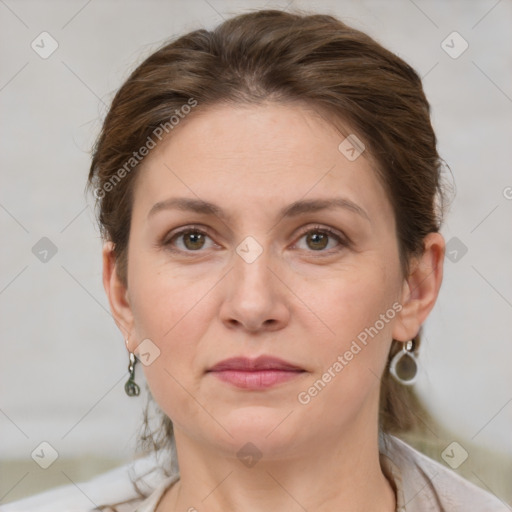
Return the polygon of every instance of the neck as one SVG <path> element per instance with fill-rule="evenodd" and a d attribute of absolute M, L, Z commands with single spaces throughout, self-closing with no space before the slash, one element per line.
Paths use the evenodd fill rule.
<path fill-rule="evenodd" d="M 210 512 L 230 510 L 243 510 L 247 512 L 259 512 L 273 510 L 296 512 L 308 511 L 323 512 L 338 510 L 389 512 L 396 511 L 395 493 L 380 466 L 377 428 L 373 431 L 367 426 L 355 425 L 351 432 L 315 442 L 310 451 L 291 455 L 285 458 L 270 460 L 261 459 L 251 467 L 245 466 L 238 458 L 213 453 L 185 435 L 183 431 L 176 429 L 176 443 L 180 457 L 180 479 L 167 493 L 159 504 L 158 512 L 173 512 L 177 510 L 204 510 Z"/>

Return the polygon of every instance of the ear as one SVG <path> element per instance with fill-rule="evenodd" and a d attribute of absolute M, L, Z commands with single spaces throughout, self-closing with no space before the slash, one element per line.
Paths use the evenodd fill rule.
<path fill-rule="evenodd" d="M 436 302 L 443 276 L 443 265 L 445 249 L 445 242 L 443 236 L 439 233 L 429 233 L 424 239 L 424 251 L 422 255 L 414 258 L 411 262 L 409 274 L 404 281 L 402 290 L 401 303 L 402 307 L 392 331 L 393 339 L 405 342 L 414 338 Z"/>
<path fill-rule="evenodd" d="M 112 315 L 128 346 L 129 341 L 133 334 L 133 316 L 129 300 L 127 287 L 123 284 L 118 275 L 117 269 L 117 265 L 113 242 L 108 241 L 104 243 L 102 252 L 103 266 L 103 285 L 108 298 Z"/>

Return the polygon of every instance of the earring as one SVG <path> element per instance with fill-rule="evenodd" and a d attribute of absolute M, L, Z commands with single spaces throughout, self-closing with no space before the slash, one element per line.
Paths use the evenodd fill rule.
<path fill-rule="evenodd" d="M 414 340 L 409 340 L 403 344 L 401 351 L 396 354 L 391 360 L 389 370 L 393 378 L 400 383 L 404 385 L 412 385 L 416 381 L 418 370 L 418 362 L 414 352 Z"/>
<path fill-rule="evenodd" d="M 129 363 L 128 367 L 129 373 L 129 378 L 125 385 L 125 391 L 127 395 L 131 397 L 134 396 L 138 396 L 140 392 L 140 388 L 137 384 L 134 379 L 135 375 L 135 365 L 137 361 L 134 352 L 129 352 Z"/>

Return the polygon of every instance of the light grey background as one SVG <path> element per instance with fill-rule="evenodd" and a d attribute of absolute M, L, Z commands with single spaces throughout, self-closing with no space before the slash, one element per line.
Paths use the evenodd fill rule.
<path fill-rule="evenodd" d="M 90 159 L 89 153 L 113 94 L 132 69 L 168 38 L 201 27 L 212 28 L 230 15 L 259 7 L 294 7 L 331 13 L 369 34 L 410 63 L 423 78 L 441 154 L 452 169 L 457 192 L 442 231 L 448 241 L 455 238 L 468 249 L 465 255 L 458 249 L 456 261 L 447 260 L 440 299 L 427 323 L 421 355 L 422 369 L 417 387 L 440 423 L 453 433 L 453 440 L 465 447 L 474 443 L 512 458 L 512 332 L 512 5 L 510 1 L 437 1 L 403 0 L 286 2 L 201 0 L 177 1 L 30 1 L 0 0 L 0 158 L 1 164 L 0 221 L 2 228 L 0 287 L 1 340 L 0 377 L 0 457 L 4 460 L 31 461 L 31 452 L 43 441 L 48 441 L 62 458 L 95 455 L 130 460 L 145 398 L 129 399 L 123 389 L 128 370 L 124 342 L 111 317 L 101 281 L 101 244 L 90 198 L 85 201 L 84 190 Z M 44 60 L 30 46 L 45 30 L 59 43 L 56 51 Z M 448 55 L 441 44 L 455 30 L 470 46 L 457 58 Z M 42 237 L 50 238 L 58 252 L 44 264 L 31 250 Z M 25 472 L 3 471 L 7 489 L 29 482 L 33 472 L 20 484 Z M 464 41 L 452 36 L 444 44 L 459 52 Z M 142 382 L 142 371 L 138 367 L 137 380 Z"/>

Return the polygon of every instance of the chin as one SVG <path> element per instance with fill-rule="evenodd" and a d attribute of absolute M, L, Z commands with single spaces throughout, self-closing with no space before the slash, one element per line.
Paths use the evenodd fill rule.
<path fill-rule="evenodd" d="M 222 417 L 220 421 L 232 437 L 223 431 L 221 445 L 226 443 L 225 447 L 236 452 L 242 447 L 250 443 L 263 453 L 276 455 L 281 452 L 287 452 L 290 444 L 297 444 L 297 435 L 299 431 L 296 424 L 297 418 L 287 417 L 290 413 L 289 409 L 282 409 L 265 406 L 248 406 L 237 409 Z"/>

